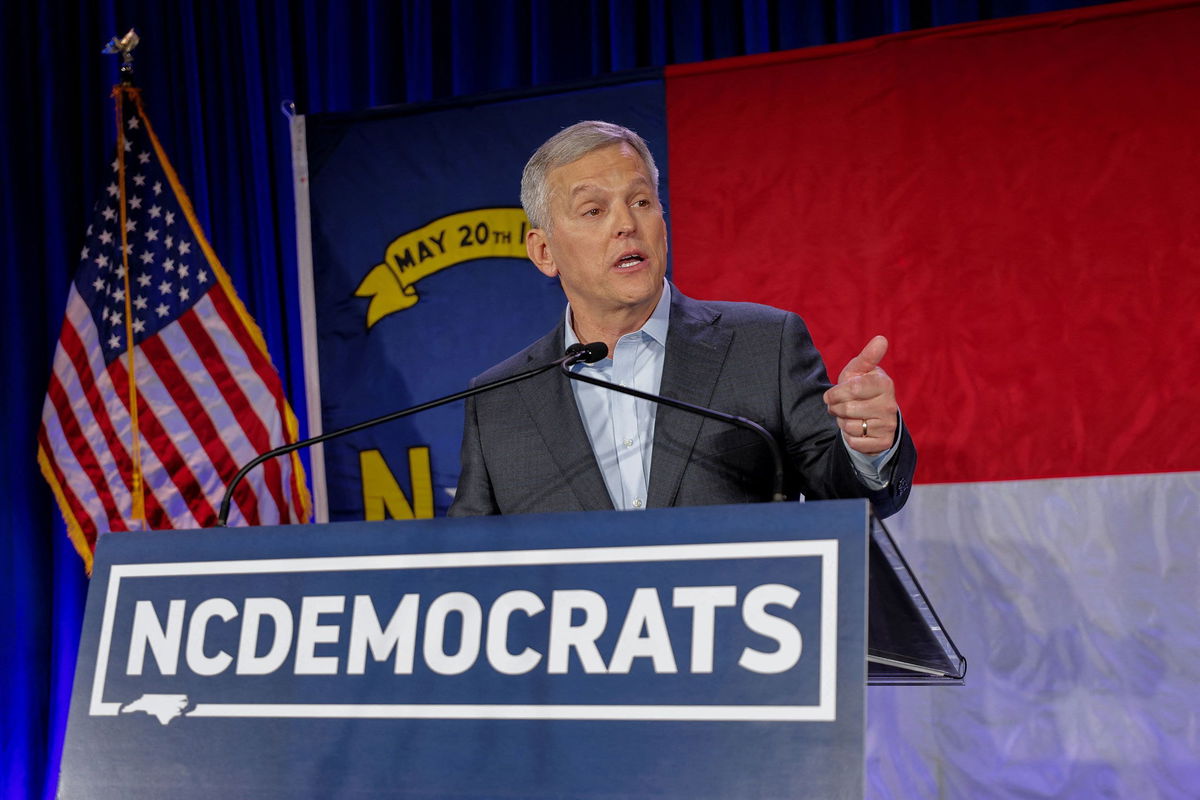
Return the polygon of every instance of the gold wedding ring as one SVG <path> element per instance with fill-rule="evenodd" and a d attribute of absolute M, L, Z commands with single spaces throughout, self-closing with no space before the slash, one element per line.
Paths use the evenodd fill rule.
<path fill-rule="evenodd" d="M 866 419 L 862 419 L 862 430 L 861 435 L 864 439 L 868 437 L 868 423 Z"/>

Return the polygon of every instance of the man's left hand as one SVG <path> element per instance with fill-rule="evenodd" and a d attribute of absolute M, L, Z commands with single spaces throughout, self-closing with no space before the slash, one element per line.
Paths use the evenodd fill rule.
<path fill-rule="evenodd" d="M 835 417 L 849 447 L 866 455 L 877 455 L 886 451 L 893 445 L 897 428 L 898 410 L 893 381 L 879 366 L 888 348 L 888 341 L 883 335 L 876 335 L 859 354 L 853 358 L 839 374 L 838 383 L 824 393 L 824 400 L 831 415 Z"/>

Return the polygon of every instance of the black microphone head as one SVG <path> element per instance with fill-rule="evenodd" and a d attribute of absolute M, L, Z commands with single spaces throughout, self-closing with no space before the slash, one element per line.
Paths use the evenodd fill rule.
<path fill-rule="evenodd" d="M 583 363 L 593 363 L 605 358 L 608 354 L 608 346 L 603 342 L 596 341 L 585 345 L 581 345 L 581 351 L 584 353 L 580 359 Z"/>
<path fill-rule="evenodd" d="M 568 366 L 579 363 L 593 363 L 606 357 L 608 353 L 607 345 L 602 342 L 594 342 L 589 344 L 575 343 L 569 346 L 565 352 L 565 362 Z"/>

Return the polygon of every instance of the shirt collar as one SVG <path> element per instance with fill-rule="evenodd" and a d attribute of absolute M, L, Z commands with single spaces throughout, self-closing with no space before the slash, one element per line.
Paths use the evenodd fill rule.
<path fill-rule="evenodd" d="M 639 331 L 647 335 L 661 346 L 665 347 L 669 325 L 669 320 L 671 301 L 671 286 L 664 278 L 662 294 L 655 308 L 651 315 Z M 568 347 L 579 342 L 573 328 L 572 314 L 569 302 L 565 312 L 565 339 L 564 348 Z"/>

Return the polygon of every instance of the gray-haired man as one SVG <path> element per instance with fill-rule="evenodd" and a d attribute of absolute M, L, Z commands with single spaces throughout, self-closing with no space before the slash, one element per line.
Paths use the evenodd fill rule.
<path fill-rule="evenodd" d="M 761 423 L 784 444 L 787 494 L 811 498 L 870 497 L 881 516 L 897 511 L 907 499 L 916 458 L 913 442 L 900 425 L 893 383 L 878 365 L 887 349 L 887 340 L 877 335 L 830 386 L 823 363 L 802 321 L 794 314 L 755 304 L 691 301 L 666 282 L 667 235 L 653 157 L 637 133 L 611 123 L 579 122 L 551 138 L 534 153 L 523 172 L 521 199 L 532 225 L 526 240 L 528 256 L 542 273 L 559 278 L 569 304 L 562 323 L 540 340 L 476 379 L 493 380 L 557 358 L 573 342 L 604 341 L 612 357 L 579 368 L 606 380 L 743 416 Z M 467 403 L 461 474 L 451 516 L 750 502 L 770 497 L 773 469 L 769 452 L 753 433 L 575 381 L 551 372 L 477 397 Z"/>

